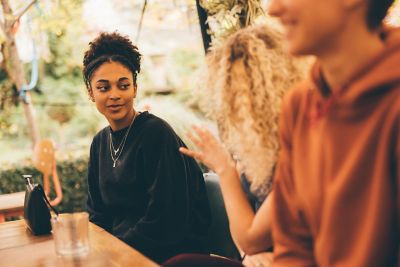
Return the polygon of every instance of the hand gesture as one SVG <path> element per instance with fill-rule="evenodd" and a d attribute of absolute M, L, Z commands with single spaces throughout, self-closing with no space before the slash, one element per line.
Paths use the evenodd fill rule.
<path fill-rule="evenodd" d="M 198 151 L 189 150 L 189 149 L 182 147 L 178 150 L 184 154 L 194 158 L 200 161 L 218 174 L 220 174 L 227 169 L 232 167 L 235 168 L 235 165 L 229 153 L 218 141 L 212 134 L 208 129 L 202 129 L 196 126 L 193 126 L 193 129 L 196 134 L 196 136 L 191 133 L 188 134 L 188 136 L 192 142 L 197 146 Z"/>

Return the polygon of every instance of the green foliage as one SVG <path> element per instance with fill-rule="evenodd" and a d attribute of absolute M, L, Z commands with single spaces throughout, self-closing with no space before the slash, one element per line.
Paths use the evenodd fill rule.
<path fill-rule="evenodd" d="M 79 110 L 73 118 L 68 123 L 68 127 L 65 127 L 65 134 L 67 140 L 72 140 L 76 141 L 78 139 L 90 137 L 91 138 L 96 134 L 103 125 L 105 121 L 104 117 L 98 112 L 94 105 L 95 104 L 90 103 L 91 105 L 81 107 L 80 105 Z"/>
<path fill-rule="evenodd" d="M 56 79 L 64 79 L 67 77 L 74 78 L 81 77 L 81 63 L 84 45 L 83 44 L 82 36 L 84 36 L 84 24 L 81 18 L 82 8 L 82 0 L 71 0 L 69 1 L 58 1 L 58 3 L 51 6 L 51 10 L 44 15 L 40 21 L 40 27 L 42 32 L 46 32 L 50 54 L 50 59 L 46 62 L 45 69 L 45 73 Z"/>
<path fill-rule="evenodd" d="M 78 56 L 83 52 L 78 49 L 84 46 L 75 46 L 76 39 L 78 34 L 76 30 L 70 29 L 66 29 L 59 35 L 52 33 L 48 33 L 49 47 L 51 53 L 51 57 L 49 62 L 45 66 L 45 72 L 50 76 L 57 79 L 60 79 L 68 77 L 77 78 L 81 76 L 81 66 L 80 68 L 81 58 Z"/>
<path fill-rule="evenodd" d="M 80 138 L 94 135 L 101 127 L 100 122 L 103 120 L 97 111 L 94 104 L 89 100 L 81 78 L 67 77 L 61 79 L 57 79 L 48 76 L 42 79 L 40 86 L 43 93 L 42 95 L 34 95 L 34 100 L 36 104 L 37 118 L 38 122 L 42 122 L 46 121 L 46 123 L 39 123 L 40 132 L 43 138 L 53 138 L 58 144 L 62 146 L 66 145 L 65 140 L 69 144 L 76 143 Z"/>
<path fill-rule="evenodd" d="M 174 49 L 169 57 L 168 62 L 167 74 L 170 81 L 177 92 L 181 93 L 185 91 L 190 91 L 194 90 L 195 82 L 197 75 L 197 71 L 201 65 L 204 59 L 204 55 L 203 52 L 196 49 L 188 48 L 181 48 Z"/>
<path fill-rule="evenodd" d="M 50 4 L 40 1 L 40 8 L 42 12 L 40 19 L 41 29 L 42 31 L 51 32 L 58 35 L 61 35 L 64 29 L 75 23 L 80 23 L 80 17 L 82 10 L 83 0 L 70 0 L 68 1 L 54 1 Z"/>
<path fill-rule="evenodd" d="M 193 74 L 194 71 L 196 71 L 202 62 L 204 55 L 200 52 L 194 49 L 186 48 L 178 48 L 173 51 L 172 56 L 172 63 L 176 66 L 175 69 L 179 76 L 180 75 L 189 75 Z"/>
<path fill-rule="evenodd" d="M 39 95 L 32 91 L 33 104 L 39 118 L 46 117 L 42 113 L 50 112 L 50 117 L 62 124 L 71 119 L 76 101 L 84 91 L 80 93 L 82 83 L 81 74 L 81 63 L 84 46 L 82 40 L 85 28 L 82 19 L 82 0 L 71 0 L 67 1 L 38 1 L 24 16 L 28 20 L 22 20 L 22 23 L 29 24 L 29 31 L 21 33 L 29 40 L 33 38 L 40 57 L 40 66 L 38 87 L 44 94 Z M 26 138 L 29 133 L 26 132 L 26 121 L 20 119 L 24 116 L 21 105 L 15 105 L 19 99 L 15 96 L 16 89 L 4 72 L 0 69 L 0 139 L 11 137 Z M 27 1 L 13 1 L 14 12 L 26 6 Z M 27 79 L 29 83 L 31 63 L 24 65 Z M 49 126 L 40 123 L 47 120 L 36 120 L 41 131 Z M 55 102 L 57 104 L 49 110 L 40 108 L 40 104 L 48 106 Z"/>
<path fill-rule="evenodd" d="M 16 89 L 15 85 L 8 79 L 7 74 L 4 69 L 0 69 L 0 140 L 4 136 L 6 136 L 10 131 L 11 124 L 9 119 L 12 113 L 12 109 L 15 108 L 17 102 Z"/>
<path fill-rule="evenodd" d="M 60 211 L 64 212 L 79 211 L 86 210 L 87 186 L 86 177 L 87 179 L 87 160 L 83 159 L 79 159 L 81 160 L 63 162 L 62 166 L 58 165 L 59 169 L 59 176 L 61 177 L 62 187 L 64 191 L 64 198 L 60 206 Z"/>
<path fill-rule="evenodd" d="M 66 160 L 57 164 L 57 169 L 60 179 L 63 191 L 63 201 L 56 207 L 59 212 L 64 212 L 81 211 L 86 210 L 87 186 L 86 178 L 87 176 L 87 158 L 82 158 L 75 160 Z M 25 183 L 22 177 L 23 174 L 31 174 L 33 177 L 33 182 L 43 184 L 42 176 L 40 172 L 33 167 L 32 163 L 26 162 L 26 165 L 13 165 L 2 171 L 0 175 L 0 194 L 11 193 L 25 190 Z M 54 192 L 51 193 L 50 198 L 54 198 Z"/>
<path fill-rule="evenodd" d="M 50 106 L 48 109 L 48 114 L 51 119 L 58 121 L 61 125 L 66 123 L 70 121 L 74 115 L 75 114 L 75 110 L 73 106 Z"/>

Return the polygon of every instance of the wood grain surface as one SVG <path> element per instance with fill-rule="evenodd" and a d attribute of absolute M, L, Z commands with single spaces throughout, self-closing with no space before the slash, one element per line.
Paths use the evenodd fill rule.
<path fill-rule="evenodd" d="M 52 235 L 40 236 L 34 236 L 27 228 L 23 220 L 7 222 L 0 224 L 0 267 L 22 267 L 26 266 L 39 267 L 89 266 L 87 267 L 98 266 L 113 266 L 117 267 L 130 266 L 153 267 L 158 265 L 137 251 L 96 225 L 89 223 L 89 235 L 90 251 L 87 257 L 81 258 L 70 258 L 58 257 L 55 252 L 54 242 Z"/>

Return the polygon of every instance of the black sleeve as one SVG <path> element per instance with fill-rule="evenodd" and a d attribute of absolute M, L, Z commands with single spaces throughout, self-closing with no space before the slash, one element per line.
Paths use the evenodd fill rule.
<path fill-rule="evenodd" d="M 98 155 L 95 143 L 95 141 L 93 141 L 90 148 L 90 156 L 88 170 L 88 191 L 87 208 L 89 215 L 89 220 L 92 222 L 110 232 L 111 227 L 110 216 L 107 216 L 107 212 L 101 196 L 99 185 L 98 166 Z"/>
<path fill-rule="evenodd" d="M 188 234 L 191 220 L 191 202 L 196 197 L 190 195 L 191 187 L 200 187 L 195 183 L 202 179 L 202 173 L 196 162 L 192 159 L 181 154 L 178 149 L 183 143 L 170 128 L 164 126 L 154 130 L 146 138 L 143 147 L 144 167 L 146 171 L 147 190 L 149 198 L 145 216 L 140 219 L 133 228 L 129 231 L 124 239 L 131 245 L 145 254 L 151 254 L 158 249 L 169 248 L 179 245 Z"/>

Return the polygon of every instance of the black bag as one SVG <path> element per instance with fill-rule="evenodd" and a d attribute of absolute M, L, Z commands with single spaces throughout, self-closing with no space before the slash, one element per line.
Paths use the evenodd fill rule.
<path fill-rule="evenodd" d="M 24 218 L 28 227 L 34 235 L 43 235 L 51 233 L 51 224 L 50 219 L 51 217 L 49 207 L 58 215 L 57 210 L 51 206 L 44 192 L 43 187 L 39 184 L 32 184 L 31 180 L 32 176 L 30 175 L 22 175 L 26 180 L 26 188 L 24 204 Z"/>

